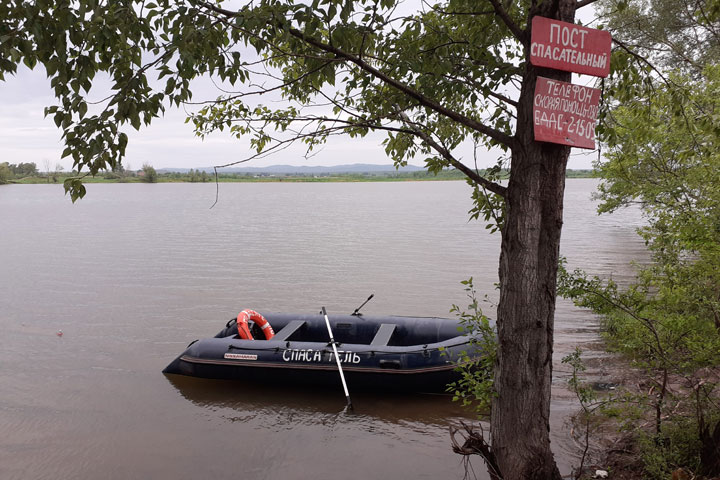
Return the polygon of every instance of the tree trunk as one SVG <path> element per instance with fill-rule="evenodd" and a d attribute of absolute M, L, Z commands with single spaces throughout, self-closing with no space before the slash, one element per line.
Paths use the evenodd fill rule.
<path fill-rule="evenodd" d="M 534 141 L 533 120 L 533 99 L 537 75 L 569 82 L 570 73 L 532 67 L 528 57 L 519 100 L 516 136 L 519 146 L 512 151 L 511 172 L 506 199 L 507 213 L 503 229 L 499 269 L 500 297 L 497 314 L 497 323 L 499 344 L 495 375 L 496 396 L 493 400 L 491 416 L 492 449 L 504 480 L 561 479 L 550 448 L 549 425 L 556 281 L 563 213 L 563 200 L 566 167 L 571 147 Z M 535 14 L 570 22 L 574 21 L 575 1 L 562 0 L 541 3 L 529 16 L 528 25 Z"/>
<path fill-rule="evenodd" d="M 720 421 L 718 421 L 712 429 L 710 425 L 702 425 L 700 431 L 701 447 L 701 451 L 700 455 L 702 468 L 704 473 L 709 476 L 716 476 L 720 475 Z"/>

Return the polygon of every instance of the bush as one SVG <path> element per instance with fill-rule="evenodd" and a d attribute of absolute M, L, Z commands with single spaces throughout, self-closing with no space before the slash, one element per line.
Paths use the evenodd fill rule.
<path fill-rule="evenodd" d="M 644 467 L 644 472 L 647 478 L 659 480 L 665 480 L 671 477 L 672 473 L 680 467 L 692 472 L 698 472 L 702 471 L 700 457 L 702 446 L 697 434 L 698 428 L 697 422 L 693 418 L 676 419 L 673 423 L 666 423 L 661 435 L 653 435 L 643 432 L 638 433 L 636 439 L 639 451 Z"/>
<path fill-rule="evenodd" d="M 458 316 L 463 330 L 476 333 L 472 341 L 473 346 L 481 348 L 483 355 L 479 357 L 472 357 L 464 350 L 457 361 L 457 370 L 461 376 L 459 380 L 448 385 L 448 391 L 453 394 L 453 400 L 460 402 L 465 406 L 474 408 L 479 417 L 486 416 L 489 412 L 492 399 L 494 394 L 493 385 L 494 366 L 497 349 L 497 334 L 494 327 L 482 312 L 477 300 L 472 278 L 462 282 L 470 302 L 466 311 L 454 304 L 450 311 Z"/>
<path fill-rule="evenodd" d="M 0 184 L 4 184 L 8 183 L 8 182 L 12 176 L 12 170 L 11 172 L 8 162 L 3 162 L 5 163 L 0 163 Z"/>
<path fill-rule="evenodd" d="M 142 172 L 145 174 L 142 177 L 142 181 L 149 183 L 157 183 L 158 179 L 158 175 L 155 169 L 149 164 L 145 163 L 142 168 Z"/>

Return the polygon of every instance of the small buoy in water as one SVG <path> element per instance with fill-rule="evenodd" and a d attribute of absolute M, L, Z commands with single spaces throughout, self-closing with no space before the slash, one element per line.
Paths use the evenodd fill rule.
<path fill-rule="evenodd" d="M 58 330 L 56 334 L 57 336 L 62 337 L 63 335 L 63 334 L 62 330 Z"/>

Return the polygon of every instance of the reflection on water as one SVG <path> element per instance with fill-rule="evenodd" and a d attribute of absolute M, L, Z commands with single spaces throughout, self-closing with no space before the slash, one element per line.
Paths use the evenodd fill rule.
<path fill-rule="evenodd" d="M 391 434 L 397 426 L 410 427 L 421 432 L 429 426 L 443 428 L 447 427 L 449 419 L 473 419 L 471 413 L 449 400 L 449 394 L 407 394 L 389 393 L 381 395 L 364 392 L 351 392 L 354 408 L 350 413 L 344 409 L 345 398 L 338 379 L 338 390 L 262 385 L 220 380 L 210 380 L 174 375 L 165 375 L 168 380 L 184 398 L 196 405 L 214 412 L 223 412 L 219 415 L 229 421 L 253 424 L 254 427 L 275 430 L 291 429 L 304 424 L 335 422 L 340 414 L 352 419 L 355 426 L 363 430 L 377 432 L 379 427 Z"/>
<path fill-rule="evenodd" d="M 446 396 L 407 396 L 352 393 L 355 413 L 343 413 L 345 401 L 341 388 L 322 391 L 266 387 L 162 375 L 161 370 L 195 338 L 214 335 L 239 310 L 315 312 L 325 305 L 329 312 L 349 313 L 374 291 L 376 297 L 362 310 L 367 313 L 447 317 L 451 304 L 467 305 L 460 281 L 473 276 L 479 292 L 495 302 L 499 237 L 489 235 L 480 222 L 467 222 L 471 193 L 463 181 L 353 184 L 221 184 L 220 203 L 211 211 L 215 186 L 195 184 L 127 185 L 88 185 L 89 195 L 75 206 L 64 197 L 61 186 L 3 186 L 0 191 L 0 327 L 4 340 L 0 355 L 0 479 L 123 479 L 204 478 L 293 479 L 342 477 L 351 478 L 462 478 L 463 466 L 449 448 L 448 425 L 470 416 Z M 595 180 L 568 180 L 562 251 L 570 265 L 622 279 L 633 273 L 628 261 L 645 258 L 643 247 L 633 230 L 641 220 L 636 210 L 598 218 L 589 199 Z M 558 360 L 578 344 L 598 357 L 595 317 L 561 300 L 557 310 L 552 423 L 553 445 L 563 472 L 574 462 L 578 451 L 563 424 L 576 405 L 564 387 L 568 373 Z M 484 307 L 492 317 L 492 302 Z"/>

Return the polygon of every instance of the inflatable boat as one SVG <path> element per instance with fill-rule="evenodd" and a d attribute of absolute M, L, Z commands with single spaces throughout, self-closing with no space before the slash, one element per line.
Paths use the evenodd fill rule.
<path fill-rule="evenodd" d="M 227 379 L 283 385 L 290 384 L 339 386 L 338 359 L 350 389 L 390 390 L 412 392 L 444 392 L 448 383 L 457 379 L 456 362 L 462 351 L 479 355 L 472 335 L 463 331 L 458 321 L 442 318 L 358 315 L 333 315 L 328 318 L 334 342 L 334 350 L 324 315 L 320 314 L 262 314 L 246 309 L 231 320 L 215 337 L 196 340 L 162 371 L 166 374 L 178 374 L 204 378 Z"/>

